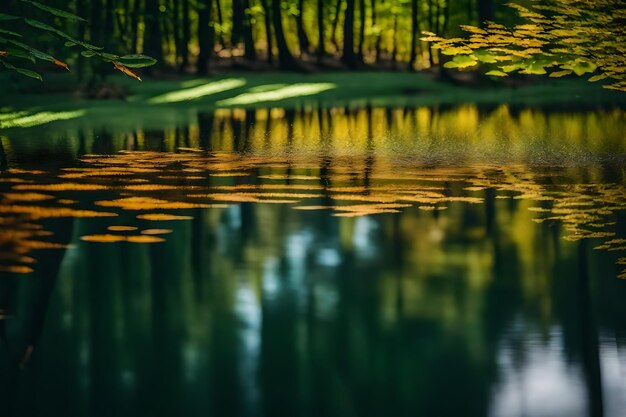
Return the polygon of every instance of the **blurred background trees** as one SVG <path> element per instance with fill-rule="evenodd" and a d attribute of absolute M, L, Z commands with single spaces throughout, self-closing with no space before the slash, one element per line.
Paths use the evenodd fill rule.
<path fill-rule="evenodd" d="M 171 72 L 206 73 L 212 69 L 223 67 L 249 67 L 263 69 L 300 70 L 312 66 L 362 68 L 407 68 L 424 69 L 439 63 L 438 53 L 427 43 L 419 40 L 420 31 L 430 31 L 445 35 L 458 33 L 458 24 L 479 24 L 481 19 L 492 18 L 497 12 L 494 1 L 473 0 L 189 0 L 49 0 L 45 4 L 66 10 L 86 18 L 88 22 L 54 17 L 55 27 L 88 42 L 125 54 L 147 54 L 160 62 L 152 71 Z M 48 38 L 45 43 L 51 54 L 57 53 L 67 58 L 70 64 L 77 64 L 81 73 L 97 70 L 94 65 L 84 65 L 79 51 L 68 54 L 62 41 L 51 42 Z M 28 9 L 22 0 L 3 0 L 0 11 L 24 12 L 36 20 L 40 11 Z M 0 25 L 4 28 L 9 22 L 2 21 Z"/>

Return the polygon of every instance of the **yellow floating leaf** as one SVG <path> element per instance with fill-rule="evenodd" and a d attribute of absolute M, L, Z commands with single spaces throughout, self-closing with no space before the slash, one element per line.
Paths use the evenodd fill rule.
<path fill-rule="evenodd" d="M 608 75 L 604 73 L 597 75 L 589 78 L 588 81 L 591 82 L 596 82 L 604 79 L 608 77 Z"/>
<path fill-rule="evenodd" d="M 190 220 L 194 218 L 191 216 L 174 215 L 168 214 L 154 213 L 152 214 L 144 214 L 136 216 L 139 219 L 153 221 L 163 221 L 184 220 Z"/>
<path fill-rule="evenodd" d="M 133 226 L 109 226 L 107 229 L 107 230 L 112 231 L 133 231 L 138 229 L 137 227 Z"/>
<path fill-rule="evenodd" d="M 17 185 L 12 189 L 18 190 L 41 191 L 90 191 L 105 190 L 111 188 L 103 185 L 90 184 L 78 183 L 58 183 L 56 184 L 33 184 Z"/>
<path fill-rule="evenodd" d="M 54 197 L 50 195 L 43 194 L 37 193 L 32 193 L 26 192 L 28 193 L 6 193 L 2 194 L 3 198 L 13 201 L 42 201 L 47 200 L 54 199 Z"/>
<path fill-rule="evenodd" d="M 27 274 L 33 272 L 33 269 L 27 266 L 19 265 L 10 265 L 8 266 L 0 265 L 0 271 L 2 272 L 6 272 L 20 274 Z"/>
<path fill-rule="evenodd" d="M 159 237 L 146 235 L 140 235 L 136 236 L 130 236 L 126 237 L 126 240 L 131 243 L 156 243 L 165 242 L 165 239 Z"/>
<path fill-rule="evenodd" d="M 126 241 L 126 238 L 124 236 L 109 234 L 94 234 L 96 235 L 91 235 L 81 236 L 81 240 L 89 242 L 106 243 L 113 243 Z"/>
<path fill-rule="evenodd" d="M 142 231 L 141 230 L 141 234 L 148 235 L 155 235 L 168 234 L 173 232 L 173 230 L 171 229 L 147 229 Z"/>

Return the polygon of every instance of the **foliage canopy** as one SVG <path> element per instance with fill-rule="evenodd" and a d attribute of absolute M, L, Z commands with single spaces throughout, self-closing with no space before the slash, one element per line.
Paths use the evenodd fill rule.
<path fill-rule="evenodd" d="M 154 65 L 157 61 L 149 56 L 137 54 L 122 56 L 102 51 L 104 48 L 82 41 L 46 23 L 33 19 L 15 15 L 0 13 L 0 22 L 21 21 L 35 29 L 46 32 L 64 40 L 66 47 L 80 47 L 82 56 L 87 58 L 96 57 L 112 64 L 116 70 L 136 79 L 141 80 L 139 76 L 130 69 Z M 28 60 L 34 63 L 38 60 L 48 61 L 69 71 L 69 66 L 64 62 L 42 51 L 31 46 L 24 42 L 24 36 L 16 31 L 5 29 L 3 26 L 0 30 L 0 64 L 8 69 L 29 77 L 42 80 L 41 75 L 34 71 L 14 65 L 17 59 Z M 85 21 L 83 18 L 68 12 L 30 0 L 19 0 L 22 2 L 56 17 L 76 21 Z"/>
<path fill-rule="evenodd" d="M 611 80 L 604 88 L 626 91 L 626 2 L 610 0 L 555 0 L 547 4 L 536 1 L 529 9 L 514 3 L 508 3 L 526 23 L 510 28 L 488 21 L 483 28 L 466 25 L 461 27 L 469 36 L 464 38 L 442 38 L 431 32 L 423 32 L 426 36 L 421 40 L 434 42 L 434 47 L 440 50 L 442 54 L 454 57 L 443 67 L 463 69 L 483 64 L 490 69 L 486 74 L 503 77 L 513 73 L 542 75 L 547 73 L 551 77 L 560 77 L 572 74 L 580 76 L 591 75 L 588 81 Z"/>

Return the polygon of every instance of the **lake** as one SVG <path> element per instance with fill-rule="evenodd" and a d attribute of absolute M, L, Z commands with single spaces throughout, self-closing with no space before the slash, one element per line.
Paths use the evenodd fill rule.
<path fill-rule="evenodd" d="M 11 126 L 0 134 L 0 415 L 33 416 L 473 416 L 620 417 L 626 408 L 626 112 L 612 108 L 563 110 L 537 107 L 481 106 L 468 104 L 432 107 L 315 107 L 169 112 L 154 120 L 136 122 L 130 114 L 96 121 L 48 114 L 6 116 Z"/>

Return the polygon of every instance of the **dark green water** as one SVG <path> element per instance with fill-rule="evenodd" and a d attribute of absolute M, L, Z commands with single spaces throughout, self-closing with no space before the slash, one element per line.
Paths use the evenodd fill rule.
<path fill-rule="evenodd" d="M 364 109 L 241 111 L 177 115 L 157 126 L 86 126 L 74 119 L 0 133 L 4 165 L 10 168 L 0 174 L 0 378 L 0 416 L 532 416 L 622 416 L 626 407 L 626 269 L 625 119 L 623 110 L 570 113 L 464 106 L 446 109 Z"/>

